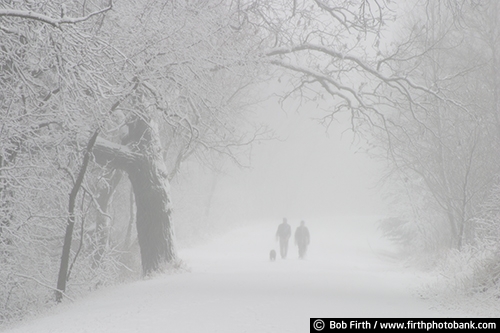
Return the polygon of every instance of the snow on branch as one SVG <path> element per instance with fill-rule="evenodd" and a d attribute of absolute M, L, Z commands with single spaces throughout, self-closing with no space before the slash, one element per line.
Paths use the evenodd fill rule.
<path fill-rule="evenodd" d="M 357 57 L 350 55 L 344 54 L 331 49 L 324 46 L 307 43 L 302 44 L 290 47 L 284 47 L 276 48 L 268 52 L 266 56 L 281 55 L 298 52 L 299 51 L 316 51 L 330 56 L 333 58 L 344 60 L 351 61 L 361 67 L 362 69 L 371 74 L 386 82 L 393 81 L 403 80 L 408 81 L 408 79 L 399 77 L 393 78 L 386 77 L 376 70 L 371 67 L 363 61 Z M 415 87 L 417 85 L 409 84 Z"/>
<path fill-rule="evenodd" d="M 343 90 L 349 92 L 354 98 L 357 101 L 358 105 L 366 108 L 361 98 L 354 89 L 340 84 L 334 80 L 329 76 L 323 74 L 306 68 L 283 62 L 284 61 L 274 60 L 271 63 L 278 66 L 313 77 L 316 78 L 325 88 L 324 82 L 327 82 L 336 87 L 338 89 L 337 93 L 328 89 L 327 90 L 332 96 L 335 95 L 340 97 L 348 103 L 349 107 L 353 106 L 351 98 L 340 92 Z"/>
<path fill-rule="evenodd" d="M 94 16 L 101 14 L 112 9 L 113 5 L 112 1 L 110 1 L 110 5 L 107 7 L 97 11 L 91 13 L 85 16 L 79 17 L 64 17 L 62 14 L 60 18 L 55 18 L 39 13 L 31 11 L 26 10 L 6 9 L 0 9 L 0 17 L 4 16 L 9 17 L 17 17 L 34 20 L 40 21 L 51 25 L 59 29 L 62 24 L 75 24 L 89 19 Z"/>
<path fill-rule="evenodd" d="M 62 293 L 65 297 L 72 301 L 74 301 L 74 299 L 70 297 L 62 291 L 56 288 L 54 288 L 47 284 L 38 280 L 38 279 L 23 274 L 19 274 L 15 273 L 16 276 L 27 279 L 31 280 L 42 286 L 55 291 L 58 292 Z"/>
<path fill-rule="evenodd" d="M 122 169 L 126 169 L 130 165 L 142 160 L 143 156 L 130 150 L 127 146 L 115 143 L 99 137 L 96 141 L 93 151 L 97 163 L 103 165 L 109 165 L 114 168 Z"/>
<path fill-rule="evenodd" d="M 449 103 L 464 110 L 464 111 L 469 112 L 465 106 L 454 100 L 448 98 L 434 89 L 417 84 L 408 77 L 404 76 L 384 76 L 381 72 L 374 68 L 358 57 L 338 52 L 327 47 L 309 43 L 302 44 L 288 47 L 281 47 L 275 48 L 264 54 L 270 57 L 278 55 L 284 55 L 304 51 L 312 51 L 321 53 L 340 60 L 349 61 L 355 64 L 366 73 L 368 73 L 390 86 L 399 90 L 411 103 L 414 103 L 411 93 L 409 89 L 417 90 L 430 95 L 444 102 Z M 291 68 L 291 65 L 287 65 L 289 69 L 297 71 L 296 69 Z M 282 63 L 275 63 L 284 67 Z"/>

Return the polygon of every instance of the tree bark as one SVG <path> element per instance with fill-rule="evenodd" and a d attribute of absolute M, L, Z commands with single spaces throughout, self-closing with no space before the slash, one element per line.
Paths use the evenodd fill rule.
<path fill-rule="evenodd" d="M 172 262 L 175 258 L 175 253 L 173 245 L 173 234 L 171 226 L 171 207 L 166 176 L 160 172 L 157 165 L 157 161 L 146 158 L 138 166 L 138 168 L 130 170 L 129 177 L 134 191 L 136 206 L 136 223 L 141 255 L 141 259 L 144 275 L 160 270 L 163 263 L 168 262 Z"/>
<path fill-rule="evenodd" d="M 176 256 L 172 223 L 170 193 L 170 186 L 167 171 L 161 153 L 161 148 L 155 124 L 151 121 L 147 122 L 141 119 L 137 119 L 129 131 L 129 136 L 133 140 L 127 140 L 133 148 L 113 143 L 100 139 L 96 144 L 94 154 L 98 163 L 113 168 L 121 169 L 127 172 L 132 185 L 136 204 L 136 223 L 142 263 L 143 274 L 148 275 L 156 271 L 161 271 L 164 264 L 175 262 Z"/>

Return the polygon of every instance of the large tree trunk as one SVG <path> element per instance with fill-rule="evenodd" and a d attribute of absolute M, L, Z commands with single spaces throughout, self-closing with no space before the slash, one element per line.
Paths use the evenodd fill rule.
<path fill-rule="evenodd" d="M 166 262 L 170 262 L 175 259 L 175 255 L 173 243 L 173 234 L 171 224 L 171 207 L 168 187 L 168 182 L 166 178 L 166 174 L 162 174 L 161 169 L 158 165 L 158 161 L 146 157 L 137 167 L 129 171 L 129 177 L 132 184 L 134 193 L 137 210 L 136 215 L 136 221 L 139 244 L 141 252 L 141 259 L 144 274 L 148 274 L 161 268 L 162 264 Z"/>
<path fill-rule="evenodd" d="M 103 165 L 124 170 L 128 173 L 133 188 L 136 204 L 136 221 L 143 273 L 145 275 L 161 270 L 164 264 L 174 262 L 176 258 L 171 212 L 170 189 L 166 167 L 162 158 L 160 143 L 155 125 L 151 122 L 147 123 L 141 119 L 137 119 L 129 131 L 129 141 L 133 149 L 126 146 L 112 143 L 102 139 L 98 140 L 94 152 L 97 162 Z"/>

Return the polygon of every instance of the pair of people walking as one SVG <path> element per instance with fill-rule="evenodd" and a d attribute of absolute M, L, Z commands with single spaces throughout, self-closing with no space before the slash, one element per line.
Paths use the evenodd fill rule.
<path fill-rule="evenodd" d="M 279 225 L 276 234 L 276 239 L 279 240 L 280 246 L 280 254 L 282 259 L 285 259 L 287 257 L 288 247 L 288 243 L 292 233 L 291 227 L 288 223 L 286 218 L 283 218 L 283 222 Z M 298 246 L 299 258 L 303 259 L 307 251 L 307 247 L 310 241 L 309 229 L 305 226 L 305 222 L 301 220 L 300 225 L 296 230 L 294 236 L 295 240 L 295 244 Z"/>

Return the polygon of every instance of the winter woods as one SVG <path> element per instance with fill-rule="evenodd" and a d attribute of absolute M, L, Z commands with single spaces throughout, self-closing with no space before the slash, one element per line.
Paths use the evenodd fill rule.
<path fill-rule="evenodd" d="M 1 320 L 10 320 L 53 299 L 56 291 L 59 300 L 135 274 L 138 266 L 144 276 L 176 264 L 173 201 L 170 184 L 188 162 L 215 165 L 224 158 L 240 163 L 246 148 L 265 132 L 252 126 L 245 107 L 253 102 L 252 87 L 269 77 L 281 77 L 288 82 L 286 98 L 299 98 L 307 102 L 322 99 L 328 104 L 320 120 L 327 125 L 342 113 L 350 116 L 352 129 L 371 143 L 371 155 L 388 163 L 386 181 L 393 217 L 382 224 L 383 230 L 410 251 L 419 250 L 436 255 L 452 249 L 486 249 L 490 255 L 488 263 L 496 273 L 498 172 L 499 95 L 498 4 L 490 1 L 414 1 L 405 5 L 375 0 L 343 1 L 300 0 L 288 1 L 98 1 L 3 1 L 0 10 L 0 188 Z M 495 283 L 498 275 L 486 273 L 482 283 Z"/>
<path fill-rule="evenodd" d="M 266 53 L 270 63 L 283 69 L 292 76 L 290 95 L 313 101 L 319 97 L 330 101 L 319 120 L 327 125 L 339 114 L 349 114 L 353 130 L 369 142 L 368 153 L 387 164 L 383 182 L 389 204 L 389 215 L 394 216 L 382 222 L 381 229 L 402 246 L 403 251 L 418 261 L 431 265 L 441 262 L 451 253 L 464 253 L 464 260 L 471 265 L 465 288 L 488 290 L 498 294 L 497 282 L 500 266 L 498 258 L 498 239 L 484 236 L 499 234 L 490 202 L 497 197 L 498 167 L 498 29 L 499 7 L 495 2 L 422 0 L 396 5 L 388 1 L 335 1 L 293 2 L 293 6 L 282 6 L 274 2 L 264 9 L 253 9 L 254 20 L 274 38 L 274 45 Z M 463 266 L 461 261 L 452 264 Z"/>
<path fill-rule="evenodd" d="M 19 3 L 12 0 L 0 11 L 2 40 L 1 55 L 2 102 L 1 157 L 1 236 L 3 297 L 2 320 L 18 316 L 48 300 L 56 289 L 54 277 L 59 273 L 57 292 L 59 301 L 69 285 L 73 294 L 113 282 L 136 269 L 128 254 L 134 246 L 133 235 L 137 234 L 143 274 L 149 274 L 176 263 L 169 182 L 177 175 L 187 157 L 196 157 L 202 161 L 226 157 L 238 160 L 238 152 L 260 135 L 259 130 L 240 131 L 243 107 L 248 100 L 239 95 L 260 76 L 254 69 L 252 38 L 246 30 L 233 28 L 232 8 L 226 4 L 149 1 L 113 3 L 106 1 L 91 4 L 84 1 Z M 133 192 L 133 208 L 115 212 L 118 206 L 128 207 L 130 201 L 125 191 Z M 87 155 L 86 147 L 93 133 L 98 134 Z M 134 220 L 137 228 L 131 228 L 130 220 Z M 61 259 L 63 238 L 65 243 Z"/>
<path fill-rule="evenodd" d="M 395 113 L 390 117 L 392 141 L 384 134 L 378 132 L 376 141 L 383 143 L 390 157 L 387 175 L 390 196 L 398 218 L 387 220 L 382 226 L 387 234 L 399 241 L 406 253 L 428 267 L 436 264 L 452 271 L 456 269 L 467 272 L 458 274 L 444 272 L 446 276 L 461 276 L 455 281 L 448 281 L 448 285 L 457 286 L 461 291 L 480 290 L 497 294 L 498 268 L 498 237 L 498 222 L 492 222 L 492 200 L 497 197 L 498 185 L 498 37 L 497 21 L 500 14 L 496 1 L 464 2 L 428 1 L 425 7 L 417 7 L 403 33 L 413 35 L 413 43 L 406 43 L 407 47 L 400 58 L 408 60 L 400 65 L 398 70 L 419 78 L 420 84 L 430 87 L 436 95 L 422 95 L 415 99 L 415 106 L 410 114 Z"/>

